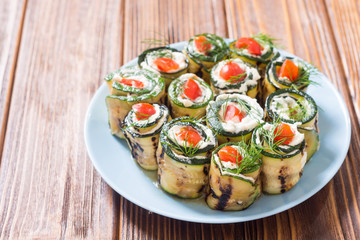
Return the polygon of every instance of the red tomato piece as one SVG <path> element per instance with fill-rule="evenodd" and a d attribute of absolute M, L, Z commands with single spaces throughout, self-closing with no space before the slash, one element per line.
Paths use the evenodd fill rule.
<path fill-rule="evenodd" d="M 240 153 L 238 152 L 236 148 L 229 146 L 224 146 L 219 150 L 218 155 L 221 161 L 228 162 L 237 163 L 235 164 L 240 164 L 240 162 L 242 159 L 242 157 Z"/>
<path fill-rule="evenodd" d="M 184 91 L 184 95 L 193 101 L 195 101 L 198 97 L 202 96 L 202 92 L 201 89 L 196 81 L 190 78 L 190 80 L 189 78 L 185 84 Z"/>
<path fill-rule="evenodd" d="M 242 111 L 241 111 L 235 106 L 230 104 L 230 105 L 227 106 L 225 112 L 225 121 L 232 121 L 237 118 L 238 118 L 239 122 L 243 121 L 242 120 L 246 115 L 246 113 Z"/>
<path fill-rule="evenodd" d="M 274 138 L 274 139 L 275 142 L 279 142 L 286 145 L 288 144 L 293 140 L 295 133 L 289 125 L 285 123 L 280 123 L 276 128 L 274 132 L 275 135 L 279 135 Z"/>
<path fill-rule="evenodd" d="M 250 38 L 242 37 L 238 39 L 235 45 L 235 47 L 239 49 L 244 48 L 248 49 L 248 52 L 251 54 L 257 55 L 261 55 L 262 46 L 254 39 Z"/>
<path fill-rule="evenodd" d="M 235 63 L 230 61 L 231 62 L 227 62 L 221 69 L 220 72 L 220 76 L 227 81 L 229 81 L 232 83 L 237 83 L 245 79 L 245 75 L 241 77 L 238 75 L 243 74 L 246 72 L 242 69 L 241 69 L 239 65 Z"/>
<path fill-rule="evenodd" d="M 176 133 L 176 134 L 183 142 L 185 139 L 190 146 L 192 144 L 193 147 L 197 145 L 202 139 L 202 138 L 198 132 L 197 130 L 190 126 L 186 126 L 186 127 L 181 128 L 180 132 Z"/>
<path fill-rule="evenodd" d="M 148 118 L 156 113 L 155 107 L 152 105 L 148 103 L 139 103 L 132 106 L 132 109 L 134 109 L 137 120 L 141 120 L 148 119 Z"/>
<path fill-rule="evenodd" d="M 194 39 L 195 45 L 198 50 L 198 51 L 203 53 L 206 52 L 211 49 L 211 43 L 209 42 L 205 36 L 199 36 Z"/>
<path fill-rule="evenodd" d="M 295 81 L 298 76 L 298 72 L 299 70 L 295 63 L 288 59 L 286 59 L 282 65 L 278 76 L 281 77 L 287 77 L 291 82 Z"/>
<path fill-rule="evenodd" d="M 124 78 L 119 81 L 122 84 L 134 87 L 141 89 L 145 86 L 144 85 L 143 82 L 139 81 L 140 80 L 130 79 Z"/>
<path fill-rule="evenodd" d="M 179 64 L 172 59 L 163 57 L 164 58 L 157 58 L 154 62 L 154 63 L 160 71 L 165 72 L 169 72 L 173 70 L 177 70 L 179 68 Z"/>

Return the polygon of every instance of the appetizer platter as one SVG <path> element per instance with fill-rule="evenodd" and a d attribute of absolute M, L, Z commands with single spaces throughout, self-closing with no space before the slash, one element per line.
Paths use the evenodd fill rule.
<path fill-rule="evenodd" d="M 261 33 L 249 38 L 242 37 L 234 41 L 226 40 L 213 34 L 198 34 L 188 41 L 146 50 L 138 57 L 105 77 L 105 83 L 95 95 L 89 107 L 85 124 L 85 140 L 90 157 L 95 167 L 108 184 L 127 199 L 144 208 L 168 217 L 195 222 L 222 223 L 247 221 L 272 215 L 290 208 L 309 198 L 323 187 L 335 174 L 344 160 L 350 141 L 350 125 L 348 113 L 341 96 L 324 75 L 310 65 L 299 58 L 274 47 L 272 39 Z M 339 135 L 347 140 L 340 142 Z"/>

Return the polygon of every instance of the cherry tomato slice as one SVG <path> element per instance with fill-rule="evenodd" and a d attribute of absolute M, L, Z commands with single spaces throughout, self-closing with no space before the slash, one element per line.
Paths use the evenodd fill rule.
<path fill-rule="evenodd" d="M 203 53 L 206 52 L 211 49 L 211 43 L 209 42 L 205 36 L 199 36 L 194 39 L 195 45 L 198 50 L 198 51 Z"/>
<path fill-rule="evenodd" d="M 186 127 L 181 128 L 180 132 L 176 133 L 176 134 L 182 141 L 186 140 L 188 144 L 193 146 L 193 147 L 197 145 L 202 139 L 202 138 L 198 132 L 197 130 L 190 126 L 186 126 Z"/>
<path fill-rule="evenodd" d="M 124 78 L 119 81 L 122 84 L 134 87 L 141 89 L 145 86 L 144 85 L 143 82 L 142 82 L 138 80 L 132 79 L 128 79 Z"/>
<path fill-rule="evenodd" d="M 251 54 L 257 55 L 261 55 L 261 52 L 262 48 L 260 44 L 255 40 L 251 38 L 242 37 L 238 39 L 235 45 L 235 47 L 239 49 L 244 48 L 248 49 L 248 52 Z"/>
<path fill-rule="evenodd" d="M 236 121 L 236 118 L 238 118 L 238 121 L 241 122 L 242 120 L 246 115 L 246 113 L 239 110 L 236 106 L 232 105 L 228 105 L 226 108 L 225 113 L 225 121 Z"/>
<path fill-rule="evenodd" d="M 156 113 L 155 107 L 152 105 L 148 103 L 139 103 L 132 106 L 132 109 L 134 109 L 137 120 L 141 120 L 148 119 L 148 118 Z"/>
<path fill-rule="evenodd" d="M 242 157 L 240 153 L 238 152 L 236 148 L 229 146 L 224 146 L 218 151 L 218 155 L 221 161 L 227 162 L 231 162 L 234 163 L 239 164 L 242 159 Z"/>
<path fill-rule="evenodd" d="M 281 77 L 286 77 L 292 82 L 294 82 L 298 76 L 298 72 L 299 70 L 295 63 L 288 59 L 286 59 L 282 65 L 278 76 Z"/>
<path fill-rule="evenodd" d="M 179 68 L 179 64 L 172 59 L 163 57 L 165 58 L 156 58 L 158 59 L 154 60 L 154 63 L 160 71 L 165 72 L 169 72 L 175 70 L 177 70 Z"/>
<path fill-rule="evenodd" d="M 198 97 L 202 96 L 202 92 L 201 89 L 196 81 L 190 78 L 190 80 L 189 78 L 185 84 L 184 91 L 184 95 L 193 101 L 195 101 Z"/>
<path fill-rule="evenodd" d="M 295 133 L 289 125 L 285 123 L 280 123 L 276 128 L 274 132 L 275 135 L 279 135 L 274 138 L 274 139 L 275 142 L 279 142 L 286 145 L 288 144 L 293 140 Z"/>
<path fill-rule="evenodd" d="M 245 75 L 241 77 L 238 75 L 243 74 L 246 72 L 242 69 L 241 69 L 239 65 L 234 62 L 230 62 L 232 61 L 228 62 L 221 68 L 220 72 L 220 76 L 227 81 L 231 82 L 232 83 L 237 83 L 245 79 Z"/>

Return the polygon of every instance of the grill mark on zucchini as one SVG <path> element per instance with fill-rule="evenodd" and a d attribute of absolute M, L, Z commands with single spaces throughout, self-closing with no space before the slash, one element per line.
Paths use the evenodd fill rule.
<path fill-rule="evenodd" d="M 205 175 L 208 175 L 208 167 L 206 166 L 204 166 L 203 171 Z"/>
<path fill-rule="evenodd" d="M 218 210 L 223 210 L 226 206 L 229 200 L 232 193 L 232 187 L 231 183 L 232 181 L 230 179 L 230 184 L 227 184 L 225 188 L 224 189 L 220 183 L 220 185 L 219 189 L 222 193 L 220 197 L 219 196 L 219 201 L 215 207 Z M 220 180 L 220 176 L 218 180 L 219 182 Z"/>
<path fill-rule="evenodd" d="M 279 172 L 281 174 L 278 177 L 279 181 L 280 179 L 281 187 L 281 191 L 279 192 L 283 193 L 285 192 L 287 188 L 286 183 L 286 179 L 288 176 L 286 173 L 287 167 L 282 167 Z"/>
<path fill-rule="evenodd" d="M 198 193 L 200 193 L 204 190 L 205 186 L 206 185 L 202 185 L 202 186 L 198 191 Z"/>

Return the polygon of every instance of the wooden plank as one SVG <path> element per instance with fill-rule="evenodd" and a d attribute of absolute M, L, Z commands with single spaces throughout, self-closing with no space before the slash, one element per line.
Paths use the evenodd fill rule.
<path fill-rule="evenodd" d="M 136 57 L 148 46 L 141 43 L 142 40 L 150 38 L 161 39 L 165 38 L 173 42 L 186 41 L 192 36 L 199 33 L 208 32 L 217 34 L 223 37 L 227 37 L 227 29 L 225 23 L 224 4 L 220 1 L 167 1 L 143 0 L 135 1 L 127 0 L 125 4 L 124 45 L 124 62 L 128 61 Z M 210 239 L 210 234 L 208 230 L 204 232 L 204 225 L 184 222 L 171 219 L 152 213 L 138 207 L 124 199 L 121 204 L 120 211 L 120 226 L 122 239 L 129 239 L 141 237 L 153 239 L 186 239 L 203 238 Z"/>
<path fill-rule="evenodd" d="M 272 231 L 270 238 L 277 237 L 306 239 L 311 238 L 323 238 L 327 239 L 344 237 L 348 239 L 359 237 L 359 223 L 358 208 L 359 196 L 355 195 L 359 180 L 359 170 L 356 155 L 359 151 L 359 128 L 352 102 L 349 98 L 349 89 L 345 79 L 346 73 L 340 61 L 338 46 L 335 41 L 326 6 L 321 1 L 280 1 L 257 1 L 250 2 L 240 1 L 230 1 L 226 8 L 227 16 L 233 15 L 238 21 L 228 21 L 230 37 L 233 31 L 235 37 L 251 34 L 261 31 L 265 32 L 281 40 L 280 43 L 285 46 L 285 49 L 313 63 L 321 69 L 340 90 L 344 97 L 350 112 L 354 133 L 348 157 L 337 175 L 326 187 L 308 201 L 284 213 L 262 220 L 265 232 Z M 270 227 L 274 225 L 278 226 L 276 232 Z M 243 22 L 252 24 L 251 28 Z M 342 10 L 338 12 L 339 16 L 343 14 Z M 233 6 L 239 6 L 236 10 Z"/>
<path fill-rule="evenodd" d="M 26 4 L 26 0 L 4 0 L 0 6 L 0 20 L 2 24 L 0 26 L 0 125 L 0 160 L 1 158 L 7 123 L 9 107 L 10 105 L 13 82 L 20 41 L 23 21 L 25 13 Z"/>
<path fill-rule="evenodd" d="M 261 31 L 280 39 L 280 44 L 284 45 L 286 50 L 291 52 L 318 66 L 342 92 L 345 97 L 349 89 L 344 85 L 345 72 L 342 64 L 339 60 L 339 52 L 333 34 L 326 7 L 323 2 L 307 0 L 303 1 L 259 1 L 233 0 L 235 1 L 224 1 L 224 5 L 219 1 L 181 1 L 175 2 L 159 1 L 148 1 L 126 2 L 125 31 L 125 57 L 127 61 L 137 56 L 145 47 L 134 41 L 156 36 L 153 32 L 159 32 L 163 35 L 168 36 L 172 42 L 182 41 L 197 33 L 206 32 L 212 32 L 232 38 L 254 34 Z M 351 180 L 358 170 L 352 170 L 351 166 L 357 166 L 356 159 L 356 151 L 359 145 L 356 141 L 355 147 L 351 148 L 344 165 L 332 181 L 317 194 L 302 204 L 288 211 L 260 220 L 243 223 L 221 225 L 201 224 L 190 223 L 166 218 L 153 213 L 149 215 L 146 210 L 141 209 L 125 200 L 122 202 L 120 214 L 121 236 L 125 239 L 138 236 L 139 229 L 145 229 L 145 235 L 150 238 L 166 239 L 175 237 L 179 239 L 220 239 L 224 238 L 265 239 L 279 238 L 284 239 L 329 239 L 356 238 L 358 229 L 357 203 L 356 189 L 359 173 Z M 348 105 L 354 126 L 354 110 L 351 103 L 351 99 L 344 98 Z M 206 6 L 207 14 L 203 11 Z M 357 133 L 353 140 L 358 138 Z"/>
<path fill-rule="evenodd" d="M 92 166 L 85 149 L 83 128 L 85 113 L 92 96 L 103 81 L 103 75 L 121 65 L 123 29 L 123 4 L 122 0 L 94 1 L 43 1 L 28 1 L 25 17 L 11 103 L 0 172 L 0 239 L 27 239 L 31 238 L 52 239 L 77 239 L 81 238 L 98 239 L 107 239 L 118 238 L 119 230 L 118 214 L 120 198 L 101 178 Z"/>

